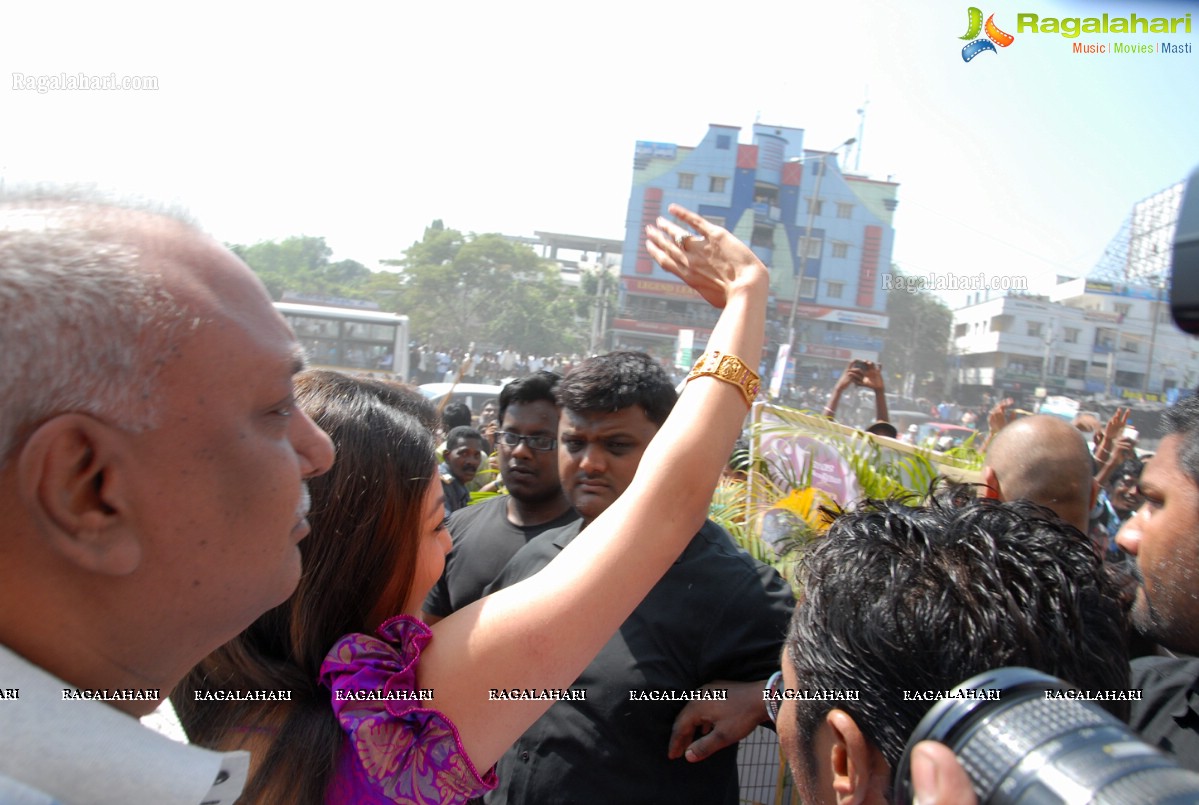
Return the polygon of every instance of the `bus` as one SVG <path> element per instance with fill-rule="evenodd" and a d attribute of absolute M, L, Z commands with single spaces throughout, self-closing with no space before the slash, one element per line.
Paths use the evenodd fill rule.
<path fill-rule="evenodd" d="M 409 376 L 409 320 L 407 316 L 372 310 L 335 307 L 275 301 L 274 306 L 290 324 L 307 355 L 309 363 L 313 368 L 330 369 L 350 373 L 363 373 L 406 381 Z"/>

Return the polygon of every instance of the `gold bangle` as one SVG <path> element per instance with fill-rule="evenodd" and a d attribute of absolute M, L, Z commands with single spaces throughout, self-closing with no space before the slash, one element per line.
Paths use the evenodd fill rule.
<path fill-rule="evenodd" d="M 723 354 L 718 351 L 705 351 L 691 370 L 687 378 L 688 382 L 698 377 L 709 376 L 738 387 L 744 394 L 747 404 L 751 406 L 760 389 L 760 377 L 739 358 L 730 354 Z"/>

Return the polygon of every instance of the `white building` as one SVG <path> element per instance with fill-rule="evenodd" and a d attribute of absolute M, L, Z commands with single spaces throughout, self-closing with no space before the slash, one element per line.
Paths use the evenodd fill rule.
<path fill-rule="evenodd" d="M 1011 295 L 977 301 L 955 311 L 952 339 L 954 378 L 962 397 L 969 397 L 972 390 L 994 389 L 997 395 L 1025 396 L 1042 387 L 1048 393 L 1074 397 L 1101 396 L 1129 399 L 1163 399 L 1172 388 L 1194 388 L 1199 377 L 1199 342 L 1178 330 L 1170 315 L 1167 294 L 1162 284 L 1122 284 L 1079 278 L 1060 282 L 1047 297 Z"/>
<path fill-rule="evenodd" d="M 1006 296 L 987 299 L 980 294 L 954 314 L 952 373 L 962 397 L 993 387 L 999 395 L 1027 396 L 1037 389 L 1076 398 L 1095 396 L 1157 401 L 1167 397 L 1172 389 L 1194 389 L 1199 378 L 1199 341 L 1183 333 L 1171 319 L 1168 294 L 1172 246 L 1183 189 L 1180 182 L 1138 202 L 1088 278 L 1061 278 L 1047 296 Z"/>

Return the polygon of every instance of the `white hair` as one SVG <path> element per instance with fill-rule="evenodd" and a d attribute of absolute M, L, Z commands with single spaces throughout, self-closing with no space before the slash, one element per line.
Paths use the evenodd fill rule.
<path fill-rule="evenodd" d="M 142 213 L 163 215 L 163 211 L 139 209 L 71 191 L 48 192 L 39 190 L 0 197 L 0 468 L 7 463 L 15 449 L 39 424 L 56 415 L 69 412 L 85 413 L 134 432 L 155 426 L 157 377 L 168 355 L 177 347 L 185 321 L 153 266 L 142 265 L 134 231 Z"/>

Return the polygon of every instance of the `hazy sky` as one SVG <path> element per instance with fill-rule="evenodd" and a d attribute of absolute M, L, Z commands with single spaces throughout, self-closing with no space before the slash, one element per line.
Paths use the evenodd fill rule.
<path fill-rule="evenodd" d="M 38 179 L 91 181 L 179 201 L 221 240 L 246 243 L 301 234 L 324 236 L 338 255 L 367 263 L 400 255 L 435 217 L 460 230 L 528 234 L 538 229 L 623 239 L 635 140 L 697 144 L 712 122 L 741 126 L 745 143 L 755 120 L 805 128 L 808 148 L 830 148 L 858 133 L 859 109 L 868 98 L 859 164 L 863 173 L 900 182 L 894 259 L 911 272 L 1008 273 L 1039 279 L 1088 271 L 1135 202 L 1186 176 L 1199 162 L 1199 54 L 1073 54 L 1071 42 L 1199 42 L 1199 3 L 1030 0 L 979 7 L 1016 41 L 963 62 L 968 3 L 800 2 L 565 2 L 287 3 L 116 3 L 8 4 L 0 63 L 0 168 L 8 182 Z M 1017 32 L 1016 13 L 1052 17 L 1126 15 L 1132 10 L 1144 17 L 1194 15 L 1191 33 L 1129 37 Z M 33 91 L 12 89 L 12 74 L 79 74 L 158 77 L 158 91 Z"/>

